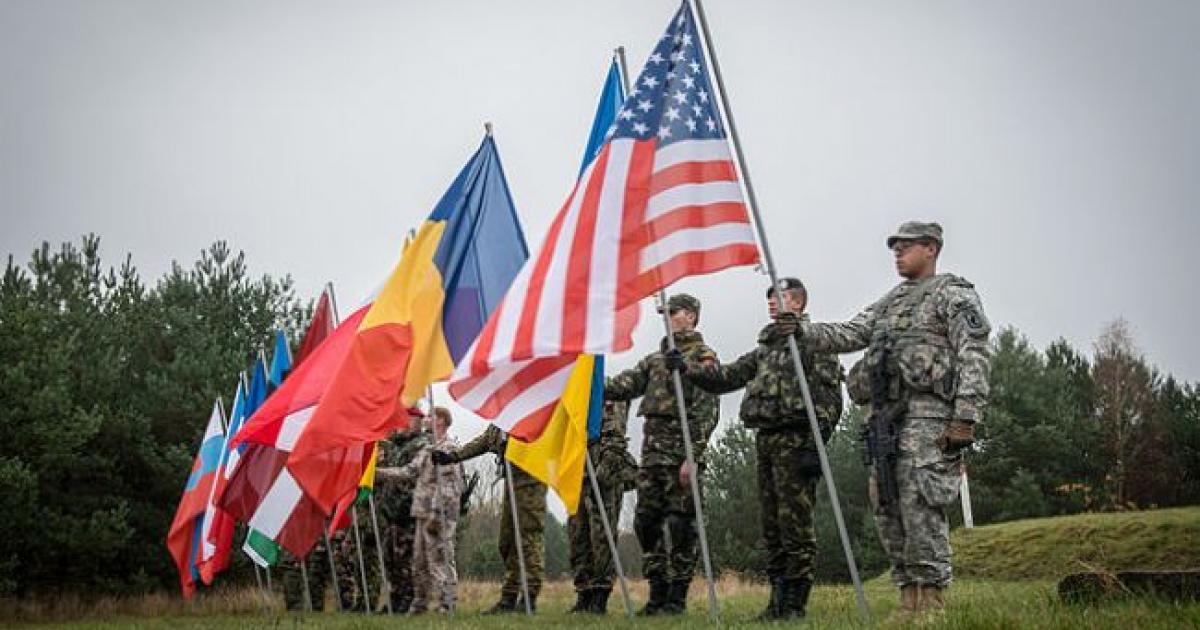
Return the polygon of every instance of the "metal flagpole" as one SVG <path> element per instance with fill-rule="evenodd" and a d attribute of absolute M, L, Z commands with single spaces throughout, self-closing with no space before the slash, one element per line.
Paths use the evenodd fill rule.
<path fill-rule="evenodd" d="M 357 506 L 351 504 L 348 508 L 351 512 L 353 528 L 359 565 L 363 587 L 364 613 L 370 616 L 373 606 L 369 596 L 370 591 L 366 571 L 366 567 L 362 550 L 362 541 L 357 516 Z"/>
<path fill-rule="evenodd" d="M 383 546 L 383 541 L 380 536 L 376 507 L 373 492 L 367 496 L 368 498 L 374 532 L 377 542 L 377 551 L 381 573 L 381 595 L 386 599 L 386 607 L 389 615 L 394 614 L 391 599 L 391 586 L 384 561 Z"/>
<path fill-rule="evenodd" d="M 511 510 L 511 514 L 514 527 L 514 539 L 519 567 L 519 573 L 524 602 L 525 611 L 528 616 L 533 614 L 529 593 L 524 554 L 521 537 L 520 521 L 517 508 L 515 490 L 513 486 L 513 477 L 510 463 L 505 454 L 502 455 L 506 479 L 506 484 Z"/>
<path fill-rule="evenodd" d="M 590 452 L 585 447 L 585 461 L 587 475 L 590 481 L 602 522 L 607 541 L 611 551 L 615 568 L 618 574 L 626 613 L 630 618 L 634 617 L 634 612 L 626 577 L 619 554 L 616 540 L 610 525 L 607 510 L 604 504 L 604 499 L 598 481 Z"/>
<path fill-rule="evenodd" d="M 788 343 L 814 439 L 847 563 L 855 589 L 858 607 L 865 621 L 870 624 L 870 613 L 842 514 L 839 500 L 828 459 L 814 410 L 810 389 L 808 385 L 802 360 L 794 336 L 788 336 Z M 773 287 L 778 285 L 777 273 L 767 240 L 766 233 L 727 95 L 713 41 L 701 0 L 692 0 L 703 35 L 707 56 L 710 61 L 726 120 L 729 126 L 729 135 L 746 190 L 748 204 L 753 217 L 765 266 Z M 775 291 L 775 298 L 779 313 L 789 312 L 780 291 Z"/>
<path fill-rule="evenodd" d="M 710 615 L 714 621 L 719 621 L 720 613 L 706 531 L 705 522 L 697 477 L 698 469 L 695 462 L 681 378 L 678 370 L 672 370 L 672 377 L 677 403 L 685 448 L 686 464 L 689 474 L 689 483 L 694 505 L 707 586 Z M 669 350 L 674 351 L 676 347 L 666 307 L 666 293 L 660 290 L 657 297 L 662 315 Z M 626 68 L 624 47 L 618 47 L 616 51 L 618 55 L 624 90 L 629 93 L 629 81 Z"/>
<path fill-rule="evenodd" d="M 304 609 L 308 612 L 312 612 L 313 610 L 311 598 L 311 593 L 308 576 L 306 568 L 306 560 L 300 557 L 299 562 L 303 585 L 304 605 Z"/>
<path fill-rule="evenodd" d="M 325 542 L 331 571 L 329 578 L 334 587 L 334 592 L 339 612 L 343 611 L 341 593 L 339 584 L 336 564 L 334 556 L 334 552 L 328 530 L 328 521 L 326 521 L 326 526 L 323 532 Z"/>
<path fill-rule="evenodd" d="M 974 526 L 973 519 L 972 505 L 970 493 L 968 473 L 964 462 L 962 469 L 960 492 L 961 504 L 964 521 L 964 526 L 968 529 L 973 529 Z"/>

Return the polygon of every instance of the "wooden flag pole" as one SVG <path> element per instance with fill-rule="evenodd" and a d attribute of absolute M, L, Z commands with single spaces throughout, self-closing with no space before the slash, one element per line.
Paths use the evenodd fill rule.
<path fill-rule="evenodd" d="M 864 621 L 870 624 L 870 613 L 842 514 L 839 500 L 817 419 L 801 356 L 794 337 L 788 336 L 788 344 L 814 439 L 847 563 L 855 589 L 857 604 Z M 729 135 L 747 194 L 748 206 L 753 216 L 765 267 L 771 280 L 771 286 L 778 286 L 777 272 L 770 250 L 758 204 L 732 113 L 711 34 L 701 0 L 690 0 L 694 3 L 705 46 L 729 129 Z M 787 313 L 788 309 L 782 297 L 782 291 L 775 291 L 775 297 L 779 313 Z"/>

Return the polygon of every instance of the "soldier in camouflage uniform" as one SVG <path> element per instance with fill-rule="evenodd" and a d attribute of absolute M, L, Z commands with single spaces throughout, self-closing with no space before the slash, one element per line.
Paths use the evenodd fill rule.
<path fill-rule="evenodd" d="M 411 515 L 416 522 L 412 569 L 414 595 L 409 614 L 421 614 L 428 610 L 428 600 L 436 601 L 438 613 L 450 613 L 456 608 L 457 579 L 455 561 L 455 536 L 460 498 L 464 489 L 464 477 L 461 464 L 437 465 L 431 457 L 435 450 L 452 451 L 459 445 L 446 433 L 452 422 L 450 411 L 443 407 L 434 407 L 432 418 L 434 442 L 424 448 L 406 465 L 396 468 L 379 468 L 377 478 L 398 481 L 416 480 L 411 503 Z"/>
<path fill-rule="evenodd" d="M 638 497 L 634 527 L 643 552 L 643 572 L 650 584 L 650 598 L 640 614 L 679 614 L 685 611 L 687 594 L 698 561 L 698 539 L 695 509 L 688 476 L 703 473 L 703 457 L 709 437 L 718 423 L 719 398 L 685 382 L 683 389 L 695 459 L 699 470 L 689 471 L 686 465 L 686 454 L 672 374 L 664 358 L 668 345 L 665 337 L 660 349 L 643 358 L 636 366 L 608 379 L 605 386 L 605 400 L 626 401 L 643 396 L 638 414 L 645 418 L 641 465 L 638 476 Z M 706 365 L 716 362 L 716 353 L 705 344 L 696 328 L 701 304 L 695 297 L 682 293 L 671 296 L 668 307 L 675 344 L 684 357 L 697 364 Z M 665 540 L 663 525 L 668 527 L 670 544 Z"/>
<path fill-rule="evenodd" d="M 544 569 L 544 530 L 546 514 L 546 485 L 517 466 L 512 466 L 511 471 L 520 529 L 521 548 L 525 564 L 530 610 L 536 610 L 536 601 L 541 588 Z M 505 575 L 499 600 L 487 613 L 492 614 L 524 611 L 526 605 L 519 598 L 521 591 L 520 568 L 512 520 L 512 510 L 508 490 L 504 487 L 500 520 L 499 551 L 505 565 Z M 432 457 L 440 466 L 468 460 L 486 453 L 497 455 L 500 476 L 504 479 L 504 455 L 507 442 L 507 435 L 494 425 L 489 425 L 485 432 L 467 444 L 453 452 L 437 451 Z"/>
<path fill-rule="evenodd" d="M 843 353 L 866 349 L 864 369 L 879 383 L 872 383 L 872 392 L 879 391 L 881 400 L 872 399 L 872 405 L 899 405 L 905 412 L 899 427 L 899 452 L 895 473 L 899 488 L 898 501 L 891 501 L 887 509 L 879 508 L 877 482 L 871 484 L 879 530 L 892 563 L 892 580 L 900 588 L 901 612 L 940 611 L 944 606 L 942 590 L 951 583 L 951 554 L 946 506 L 955 500 L 959 489 L 963 449 L 974 443 L 974 424 L 979 421 L 988 396 L 988 336 L 991 329 L 973 285 L 958 276 L 936 273 L 936 262 L 944 243 L 940 224 L 910 221 L 887 239 L 903 282 L 846 323 L 800 323 L 803 345 L 814 351 Z"/>
<path fill-rule="evenodd" d="M 304 561 L 308 584 L 312 612 L 320 612 L 324 610 L 325 590 L 329 575 L 329 567 L 326 547 L 322 536 Z M 282 571 L 283 591 L 287 610 L 296 611 L 307 611 L 304 600 L 304 579 L 305 573 L 301 571 L 301 561 L 285 549 L 280 548 L 279 566 Z"/>
<path fill-rule="evenodd" d="M 384 554 L 389 580 L 391 605 L 394 613 L 405 613 L 413 602 L 414 590 L 412 567 L 415 535 L 417 523 L 412 515 L 414 480 L 394 478 L 387 475 L 379 476 L 377 469 L 376 494 L 384 543 Z M 393 433 L 388 440 L 380 443 L 379 470 L 399 468 L 408 464 L 432 442 L 427 433 L 418 430 Z"/>
<path fill-rule="evenodd" d="M 568 519 L 568 532 L 570 547 L 570 559 L 577 599 L 570 612 L 587 612 L 606 615 L 608 600 L 613 588 L 613 560 L 596 497 L 586 471 L 577 513 Z M 637 463 L 628 452 L 626 434 L 628 407 L 626 403 L 605 402 L 600 436 L 588 443 L 588 453 L 592 460 L 611 531 L 617 535 L 622 495 L 636 483 Z"/>
<path fill-rule="evenodd" d="M 817 484 L 821 474 L 819 458 L 788 342 L 800 322 L 806 320 L 807 291 L 798 278 L 785 278 L 779 282 L 787 312 L 778 312 L 774 286 L 767 290 L 768 310 L 773 321 L 759 332 L 758 346 L 728 365 L 711 364 L 706 366 L 685 363 L 686 379 L 711 393 L 722 394 L 746 387 L 739 414 L 745 426 L 756 430 L 757 479 L 761 509 L 761 526 L 768 556 L 768 575 L 772 586 L 770 603 L 760 617 L 765 620 L 803 617 L 813 581 L 817 547 L 812 517 Z M 822 439 L 828 441 L 842 414 L 841 384 L 844 374 L 836 355 L 800 350 Z"/>
<path fill-rule="evenodd" d="M 356 511 L 362 540 L 361 555 L 367 576 L 368 589 L 364 590 L 358 545 L 351 525 L 340 531 L 334 537 L 336 577 L 342 598 L 342 610 L 348 612 L 362 612 L 374 603 L 375 595 L 379 593 L 379 562 L 371 560 L 377 558 L 373 538 L 369 535 L 370 525 L 370 513 L 366 505 L 358 505 L 351 508 Z"/>

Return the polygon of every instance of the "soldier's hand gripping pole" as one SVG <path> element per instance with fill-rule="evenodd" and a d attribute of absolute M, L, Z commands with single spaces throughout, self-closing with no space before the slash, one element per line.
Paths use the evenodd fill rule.
<path fill-rule="evenodd" d="M 776 270 L 770 251 L 757 200 L 724 83 L 718 59 L 701 0 L 690 0 L 695 7 L 704 45 L 720 97 L 720 105 L 727 123 L 736 161 L 747 195 L 747 204 L 753 217 L 765 266 L 773 286 L 778 286 Z M 817 448 L 823 474 L 826 481 L 836 522 L 856 594 L 856 599 L 861 615 L 870 624 L 870 614 L 842 515 L 826 452 L 822 440 L 802 362 L 794 337 L 788 336 L 788 342 Z M 777 304 L 783 307 L 782 291 L 776 291 Z M 780 308 L 778 312 L 786 312 L 787 308 Z"/>

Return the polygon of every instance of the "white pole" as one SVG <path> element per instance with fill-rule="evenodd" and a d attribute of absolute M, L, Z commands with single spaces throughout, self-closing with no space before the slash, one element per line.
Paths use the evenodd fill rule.
<path fill-rule="evenodd" d="M 966 466 L 964 461 L 962 469 L 960 493 L 961 497 L 961 504 L 965 528 L 970 529 L 974 528 L 972 505 L 969 486 L 969 480 Z"/>
<path fill-rule="evenodd" d="M 515 489 L 513 485 L 513 477 L 510 463 L 504 453 L 503 458 L 507 491 L 510 503 L 514 532 L 514 539 L 519 567 L 519 573 L 524 601 L 525 612 L 528 616 L 533 614 L 529 593 L 521 534 L 520 523 L 516 501 Z"/>
<path fill-rule="evenodd" d="M 634 612 L 626 577 L 619 554 L 617 542 L 610 526 L 607 510 L 604 504 L 604 499 L 599 484 L 590 452 L 585 448 L 585 459 L 587 476 L 589 477 L 602 522 L 608 545 L 612 554 L 614 565 L 619 578 L 625 608 L 628 617 L 633 618 Z"/>
<path fill-rule="evenodd" d="M 789 336 L 788 343 L 817 449 L 830 500 L 850 573 L 855 588 L 857 604 L 864 620 L 870 624 L 870 613 L 842 514 L 839 500 L 828 459 L 815 414 L 802 360 L 794 337 Z M 729 126 L 730 138 L 746 190 L 749 209 L 753 215 L 765 266 L 773 286 L 778 286 L 777 274 L 754 191 L 718 62 L 713 41 L 701 0 L 693 0 L 713 72 L 726 120 Z M 780 291 L 775 291 L 775 297 L 779 312 L 788 312 Z"/>

